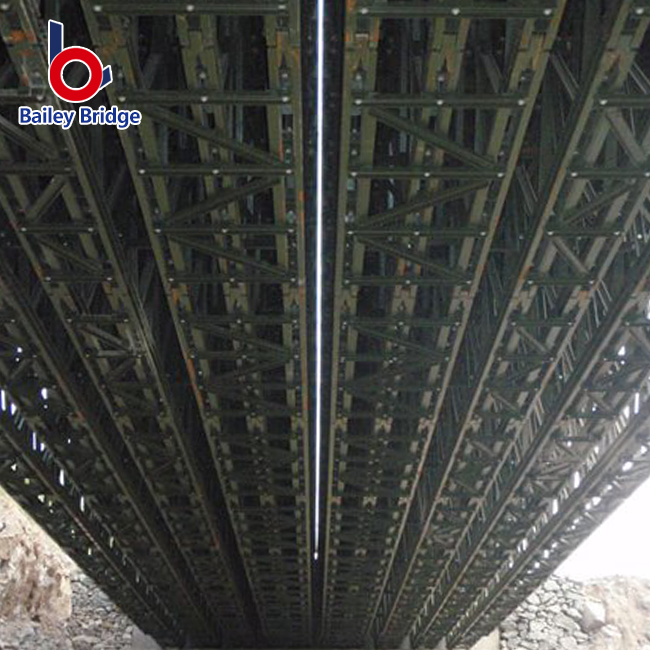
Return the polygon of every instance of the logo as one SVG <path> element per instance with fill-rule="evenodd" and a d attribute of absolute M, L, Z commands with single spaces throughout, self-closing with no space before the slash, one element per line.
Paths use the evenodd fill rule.
<path fill-rule="evenodd" d="M 48 21 L 48 53 L 49 65 L 48 78 L 50 86 L 55 94 L 62 100 L 72 103 L 78 103 L 87 102 L 103 88 L 112 82 L 111 65 L 104 67 L 99 57 L 92 50 L 79 46 L 71 46 L 64 49 L 64 28 L 63 24 L 53 20 Z M 63 78 L 63 71 L 68 64 L 75 61 L 81 62 L 88 68 L 89 76 L 88 80 L 84 86 L 77 88 L 70 87 Z"/>
<path fill-rule="evenodd" d="M 77 46 L 64 47 L 64 25 L 51 19 L 48 23 L 48 79 L 51 89 L 58 98 L 66 102 L 79 104 L 90 100 L 101 90 L 113 82 L 111 65 L 104 66 L 98 55 L 88 48 Z M 46 106 L 36 109 L 26 106 L 19 106 L 19 125 L 56 125 L 66 130 L 70 128 L 78 115 L 80 125 L 113 125 L 122 130 L 141 123 L 141 113 L 136 110 L 119 110 L 115 107 L 107 108 L 103 106 L 97 109 L 85 106 L 79 107 L 78 111 L 57 109 L 52 106 Z M 88 70 L 89 76 L 85 84 L 77 88 L 68 85 L 63 76 L 66 66 L 74 62 L 79 62 L 85 65 Z"/>

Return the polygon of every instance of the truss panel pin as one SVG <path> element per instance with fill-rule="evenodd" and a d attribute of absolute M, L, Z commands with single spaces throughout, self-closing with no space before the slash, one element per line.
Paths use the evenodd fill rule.
<path fill-rule="evenodd" d="M 139 175 L 144 175 L 146 172 L 147 171 L 143 168 L 141 168 L 137 170 Z"/>
<path fill-rule="evenodd" d="M 553 9 L 551 8 L 545 8 L 543 11 L 543 15 L 546 16 L 551 16 L 553 13 Z"/>
<path fill-rule="evenodd" d="M 360 9 L 360 13 L 363 15 L 367 15 L 369 13 L 369 9 L 365 7 L 364 7 Z"/>
<path fill-rule="evenodd" d="M 122 95 L 119 95 L 117 98 L 118 102 L 122 103 L 126 102 L 126 96 Z"/>
<path fill-rule="evenodd" d="M 522 106 L 522 107 L 526 105 L 526 100 L 524 99 L 519 99 L 517 102 L 518 106 Z"/>
<path fill-rule="evenodd" d="M 645 9 L 642 7 L 637 7 L 635 10 L 636 15 L 642 15 L 645 13 Z"/>
<path fill-rule="evenodd" d="M 186 7 L 186 11 L 189 12 L 193 12 L 195 9 L 195 5 L 193 4 L 187 4 Z"/>
<path fill-rule="evenodd" d="M 451 9 L 451 14 L 455 16 L 456 16 L 460 15 L 460 8 L 456 7 L 455 7 Z"/>
<path fill-rule="evenodd" d="M 212 175 L 216 175 L 220 174 L 220 169 L 219 169 L 216 168 L 211 170 Z"/>
<path fill-rule="evenodd" d="M 208 97 L 207 95 L 203 95 L 200 97 L 200 101 L 203 103 L 206 103 L 208 101 Z"/>
<path fill-rule="evenodd" d="M 95 13 L 99 13 L 103 11 L 103 6 L 100 4 L 96 4 L 93 6 L 93 10 Z"/>

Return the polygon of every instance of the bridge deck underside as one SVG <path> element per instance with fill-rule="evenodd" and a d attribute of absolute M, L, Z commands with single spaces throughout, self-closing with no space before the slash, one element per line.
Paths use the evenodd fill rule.
<path fill-rule="evenodd" d="M 468 644 L 487 632 L 543 579 L 640 481 L 649 476 L 650 358 L 650 4 L 645 0 L 359 0 L 330 6 L 329 33 L 326 120 L 337 137 L 327 142 L 325 217 L 326 356 L 322 503 L 314 505 L 313 376 L 314 289 L 313 40 L 312 4 L 295 0 L 160 2 L 10 0 L 0 10 L 0 481 L 144 629 L 165 643 L 228 647 L 398 647 L 407 636 L 413 647 Z M 120 131 L 112 127 L 17 126 L 18 105 L 67 107 L 47 89 L 46 19 L 64 22 L 67 42 L 92 47 L 113 68 L 114 82 L 90 103 L 142 111 L 142 124 Z M 313 543 L 314 510 L 322 508 L 322 537 Z"/>
<path fill-rule="evenodd" d="M 369 639 L 385 647 L 398 647 L 408 634 L 412 646 L 434 647 L 444 637 L 450 646 L 483 634 L 551 569 L 607 508 L 600 493 L 617 461 L 610 458 L 609 436 L 626 438 L 638 450 L 632 431 L 642 416 L 647 370 L 647 207 L 648 113 L 643 110 L 647 68 L 646 11 L 638 2 L 478 3 L 357 2 L 345 16 L 338 203 L 324 591 L 322 621 L 324 642 L 337 646 Z M 594 466 L 605 472 L 587 493 L 586 480 Z"/>
<path fill-rule="evenodd" d="M 2 383 L 12 407 L 5 411 L 7 437 L 15 444 L 12 426 L 35 438 L 41 456 L 31 458 L 45 476 L 59 466 L 70 500 L 83 500 L 83 515 L 107 530 L 113 554 L 143 579 L 146 604 L 166 606 L 173 621 L 161 621 L 198 644 L 306 644 L 311 634 L 310 488 L 307 407 L 307 330 L 302 125 L 301 3 L 203 3 L 194 13 L 172 3 L 47 3 L 41 16 L 32 2 L 12 2 L 2 16 L 4 69 L 22 104 L 60 104 L 43 86 L 47 71 L 42 19 L 54 17 L 65 24 L 68 38 L 93 47 L 113 68 L 114 82 L 107 88 L 110 104 L 143 112 L 141 125 L 122 131 L 109 127 L 16 127 L 16 106 L 4 105 L 0 133 L 3 226 L 7 231 L 0 264 L 3 336 Z M 48 510 L 55 486 L 37 485 L 42 504 L 28 505 L 43 521 L 59 515 Z M 8 462 L 2 479 L 13 484 L 13 472 L 27 471 L 25 464 Z M 66 521 L 77 537 L 85 535 L 76 511 Z"/>

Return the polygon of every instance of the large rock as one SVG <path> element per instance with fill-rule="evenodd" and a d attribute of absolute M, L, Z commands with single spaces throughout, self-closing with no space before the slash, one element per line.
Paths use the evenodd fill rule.
<path fill-rule="evenodd" d="M 588 633 L 593 632 L 605 626 L 607 622 L 606 613 L 606 609 L 602 602 L 594 600 L 586 600 L 583 606 L 581 622 L 581 626 L 584 632 Z"/>
<path fill-rule="evenodd" d="M 110 600 L 17 505 L 7 494 L 0 489 L 0 650 L 150 650 L 158 647 L 153 641 L 141 633 L 133 624 Z"/>
<path fill-rule="evenodd" d="M 17 505 L 4 493 L 0 491 L 0 618 L 25 618 L 51 626 L 56 626 L 70 618 L 71 612 L 71 589 L 70 576 L 73 565 L 38 527 L 25 516 Z"/>

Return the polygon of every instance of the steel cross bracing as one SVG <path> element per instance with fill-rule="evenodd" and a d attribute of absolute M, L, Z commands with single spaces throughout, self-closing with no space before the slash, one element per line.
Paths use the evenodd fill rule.
<path fill-rule="evenodd" d="M 393 4 L 363 2 L 351 6 L 346 18 L 342 131 L 334 343 L 333 352 L 332 425 L 323 625 L 323 640 L 334 645 L 358 640 L 390 609 L 406 560 L 400 538 L 408 544 L 416 531 L 406 516 L 424 463 L 502 209 L 565 3 L 556 6 L 534 3 L 522 14 L 513 3 L 478 7 L 472 12 L 456 12 L 457 3 L 436 3 L 429 19 L 407 22 L 409 3 L 400 3 L 405 14 L 391 11 Z M 422 500 L 409 514 L 421 517 Z M 388 62 L 400 51 L 400 64 Z"/>
<path fill-rule="evenodd" d="M 497 625 L 649 471 L 647 422 L 650 415 L 650 159 L 648 4 L 645 0 L 559 0 L 353 1 L 345 6 L 338 210 L 334 289 L 331 383 L 322 593 L 312 596 L 312 564 L 310 485 L 308 236 L 309 176 L 301 138 L 310 108 L 303 103 L 309 7 L 297 1 L 41 2 L 10 0 L 0 10 L 0 480 L 136 621 L 164 643 L 305 646 L 316 637 L 327 646 L 400 645 L 407 634 L 412 646 L 467 645 Z M 17 105 L 60 104 L 46 88 L 46 18 L 62 19 L 72 40 L 93 48 L 114 69 L 115 81 L 97 102 L 142 110 L 143 124 L 128 130 L 15 126 Z"/>
<path fill-rule="evenodd" d="M 28 444 L 43 452 L 44 476 L 55 466 L 60 467 L 57 478 L 61 487 L 70 484 L 80 500 L 77 506 L 80 510 L 89 509 L 110 537 L 109 546 L 124 564 L 128 559 L 136 568 L 136 573 L 155 583 L 157 592 L 164 595 L 166 604 L 176 612 L 172 620 L 175 624 L 167 633 L 197 628 L 208 638 L 212 626 L 205 607 L 174 543 L 170 531 L 162 524 L 147 485 L 132 461 L 124 452 L 124 445 L 110 416 L 98 406 L 101 400 L 99 394 L 84 382 L 82 363 L 24 257 L 16 254 L 17 246 L 9 247 L 5 231 L 0 262 L 0 286 L 2 293 L 3 358 L 2 381 L 5 391 L 2 397 L 3 411 L 10 411 L 3 423 L 3 435 L 13 438 L 15 429 L 8 416 L 15 414 L 9 403 L 17 393 L 20 397 L 16 424 L 20 430 L 33 425 L 35 433 Z M 44 503 L 31 511 L 39 521 L 50 521 L 50 529 L 59 527 L 67 522 L 52 520 Z M 83 544 L 84 530 L 75 525 L 66 532 L 80 538 L 76 545 L 88 550 Z M 5 458 L 10 470 L 20 459 L 13 453 Z M 11 445 L 19 444 L 18 452 L 24 448 L 22 440 L 9 439 Z M 27 477 L 25 485 L 38 484 L 38 477 Z M 103 573 L 93 575 L 103 584 L 106 580 Z M 144 628 L 149 627 L 147 617 L 142 617 Z M 48 489 L 38 492 L 39 497 L 49 493 Z M 53 437 L 44 438 L 48 430 Z"/>
<path fill-rule="evenodd" d="M 49 308 L 38 284 L 24 267 L 18 276 L 7 268 L 8 247 L 3 244 L 0 274 L 0 383 L 4 387 L 0 393 L 0 439 L 2 483 L 55 539 L 98 581 L 125 611 L 136 618 L 143 627 L 159 638 L 177 642 L 183 638 L 182 629 L 187 621 L 179 621 L 171 611 L 168 596 L 157 589 L 173 587 L 172 581 L 154 586 L 143 576 L 156 571 L 165 573 L 163 555 L 158 549 L 153 553 L 147 538 L 146 508 L 133 505 L 131 498 L 140 495 L 127 466 L 113 465 L 119 453 L 108 451 L 108 463 L 103 460 L 101 450 L 108 448 L 106 426 L 88 405 L 88 396 L 70 376 L 75 364 L 74 354 L 64 347 L 62 328 L 51 325 L 49 334 L 39 321 L 36 310 Z M 71 479 L 71 473 L 80 474 L 80 484 Z"/>
<path fill-rule="evenodd" d="M 549 406 L 544 396 L 561 394 L 560 386 L 572 376 L 576 341 L 584 342 L 593 328 L 588 315 L 604 289 L 604 279 L 612 263 L 623 259 L 624 235 L 632 231 L 636 238 L 635 220 L 648 192 L 642 171 L 635 174 L 643 181 L 624 185 L 592 179 L 588 172 L 569 169 L 585 163 L 589 167 L 602 160 L 639 164 L 646 160 L 645 137 L 640 145 L 619 108 L 593 112 L 595 107 L 608 105 L 607 94 L 625 87 L 628 74 L 647 27 L 646 19 L 635 11 L 633 3 L 607 3 L 609 14 L 602 20 L 610 31 L 601 34 L 594 26 L 600 18 L 596 4 L 590 6 L 591 20 L 581 17 L 584 53 L 589 53 L 589 62 L 580 57 L 565 57 L 560 47 L 554 67 L 568 85 L 569 101 L 564 104 L 553 75 L 546 78 L 538 129 L 543 134 L 534 163 L 522 165 L 518 171 L 523 199 L 519 204 L 512 195 L 495 241 L 495 250 L 472 319 L 454 382 L 456 387 L 441 418 L 436 438 L 440 444 L 428 464 L 432 485 L 420 482 L 427 510 L 418 543 L 410 549 L 411 575 L 403 590 L 402 600 L 383 625 L 385 643 L 393 643 L 407 631 L 415 611 L 421 610 L 410 632 L 414 643 L 434 643 L 446 634 L 492 574 L 495 564 L 522 540 L 519 532 L 531 511 L 527 502 L 520 503 L 503 477 L 516 469 L 534 482 L 535 466 L 517 455 L 517 444 L 529 426 L 536 447 L 545 439 L 539 430 Z M 570 14 L 565 20 L 576 39 L 577 29 Z"/>
<path fill-rule="evenodd" d="M 521 490 L 521 499 L 535 508 L 536 515 L 531 526 L 497 572 L 492 569 L 489 583 L 463 617 L 458 617 L 449 638 L 453 648 L 462 633 L 464 644 L 473 642 L 500 620 L 569 554 L 584 537 L 593 530 L 620 500 L 650 476 L 648 460 L 648 374 L 650 367 L 647 344 L 648 322 L 648 223 L 644 224 L 644 259 L 639 259 L 633 282 L 638 291 L 632 300 L 627 291 L 608 306 L 609 311 L 603 340 L 599 335 L 588 348 L 594 353 L 593 362 L 580 371 L 587 373 L 589 389 L 586 398 L 575 400 L 570 409 L 580 409 L 580 413 L 562 419 L 565 431 L 556 432 L 544 449 L 540 451 L 544 472 L 533 476 Z M 594 392 L 607 398 L 608 412 L 596 406 L 593 397 Z M 531 438 L 520 443 L 519 455 L 525 457 Z"/>
<path fill-rule="evenodd" d="M 61 320 L 95 387 L 138 471 L 138 481 L 145 482 L 154 503 L 152 518 L 164 520 L 165 531 L 170 537 L 169 561 L 202 625 L 193 634 L 197 640 L 222 639 L 222 623 L 232 615 L 235 633 L 230 642 L 250 643 L 251 635 L 241 580 L 237 579 L 232 541 L 221 523 L 219 488 L 201 466 L 200 446 L 192 447 L 192 437 L 183 434 L 198 418 L 187 406 L 192 400 L 179 398 L 178 389 L 170 380 L 177 377 L 180 363 L 166 346 L 164 360 L 159 352 L 169 335 L 163 324 L 148 319 L 162 301 L 161 292 L 152 279 L 153 261 L 135 250 L 126 250 L 114 214 L 125 175 L 101 167 L 102 153 L 115 143 L 86 140 L 82 131 L 74 127 L 67 132 L 43 127 L 32 134 L 12 139 L 10 132 L 0 142 L 2 156 L 6 161 L 29 154 L 52 158 L 51 150 L 67 150 L 65 176 L 57 176 L 27 185 L 22 178 L 9 175 L 2 204 L 23 248 L 52 303 L 56 316 Z M 14 4 L 5 14 L 3 36 L 15 68 L 36 87 L 46 75 L 46 49 L 38 43 L 39 19 L 30 6 Z M 131 215 L 123 205 L 127 237 L 137 240 L 140 235 L 128 220 Z M 100 187 L 113 183 L 111 198 Z M 25 40 L 30 54 L 25 56 Z"/>
<path fill-rule="evenodd" d="M 471 644 L 494 627 L 539 585 L 636 487 L 650 478 L 650 440 L 648 399 L 650 360 L 648 353 L 648 305 L 633 304 L 630 312 L 623 306 L 624 301 L 617 301 L 624 315 L 619 324 L 623 326 L 623 334 L 619 342 L 607 344 L 610 350 L 590 373 L 597 385 L 611 387 L 616 381 L 619 394 L 614 397 L 617 403 L 610 413 L 597 417 L 597 411 L 592 411 L 586 436 L 581 429 L 577 436 L 561 438 L 547 453 L 546 467 L 561 466 L 566 480 L 559 484 L 549 508 L 543 509 L 515 552 L 497 572 L 493 571 L 489 586 L 472 605 L 466 616 L 452 630 L 452 645 L 462 633 L 463 644 Z M 647 298 L 647 277 L 639 286 L 639 298 Z M 630 347 L 630 339 L 643 342 Z"/>
<path fill-rule="evenodd" d="M 311 554 L 309 452 L 305 242 L 302 143 L 301 26 L 300 2 L 288 2 L 167 4 L 83 3 L 95 46 L 118 65 L 121 76 L 107 91 L 113 103 L 142 109 L 143 125 L 122 135 L 122 143 L 192 386 L 213 461 L 223 488 L 264 638 L 274 644 L 307 644 L 311 634 Z M 146 30 L 159 37 L 139 49 L 136 34 Z"/>

